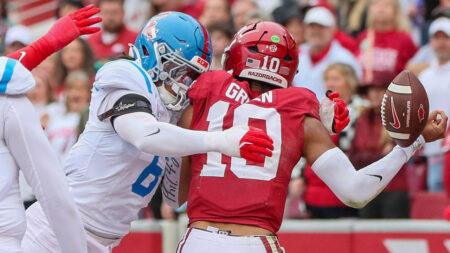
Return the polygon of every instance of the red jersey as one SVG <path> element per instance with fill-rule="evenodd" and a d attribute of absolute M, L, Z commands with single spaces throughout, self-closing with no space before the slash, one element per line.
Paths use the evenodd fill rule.
<path fill-rule="evenodd" d="M 445 139 L 444 140 L 443 145 L 445 153 L 444 154 L 443 176 L 444 188 L 449 198 L 450 196 L 450 127 L 447 131 L 447 134 Z"/>
<path fill-rule="evenodd" d="M 396 74 L 401 72 L 405 67 L 408 61 L 415 55 L 417 48 L 412 39 L 408 33 L 394 30 L 387 32 L 374 32 L 374 40 L 372 50 L 372 55 L 368 54 L 369 45 L 368 36 L 368 31 L 363 31 L 358 37 L 359 49 L 360 51 L 357 57 L 359 62 L 364 69 L 367 69 L 367 64 L 371 64 L 371 68 L 375 75 L 385 72 L 392 72 Z"/>
<path fill-rule="evenodd" d="M 126 26 L 123 26 L 121 30 L 117 35 L 117 39 L 109 44 L 104 44 L 102 40 L 102 35 L 103 31 L 94 34 L 90 36 L 87 40 L 91 47 L 97 60 L 102 60 L 106 58 L 110 58 L 121 54 L 128 51 L 129 46 L 127 45 L 130 43 L 134 43 L 139 33 L 128 29 Z"/>
<path fill-rule="evenodd" d="M 274 232 L 278 231 L 282 221 L 288 185 L 293 167 L 301 157 L 304 139 L 303 130 L 303 121 L 306 116 L 311 116 L 319 119 L 319 104 L 314 93 L 306 89 L 294 87 L 283 89 L 275 89 L 262 94 L 257 94 L 251 91 L 247 82 L 240 82 L 226 72 L 217 70 L 202 74 L 188 92 L 194 112 L 190 129 L 216 131 L 226 129 L 238 125 L 247 125 L 257 127 L 264 130 L 274 141 L 273 157 L 266 157 L 265 162 L 260 164 L 251 163 L 241 158 L 233 158 L 214 152 L 192 156 L 191 168 L 192 175 L 187 208 L 190 223 L 197 221 L 207 221 L 254 225 Z"/>

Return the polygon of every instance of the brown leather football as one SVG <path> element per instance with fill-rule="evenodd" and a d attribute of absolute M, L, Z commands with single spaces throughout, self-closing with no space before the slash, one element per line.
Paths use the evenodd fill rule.
<path fill-rule="evenodd" d="M 427 122 L 429 111 L 429 101 L 425 90 L 422 84 L 414 74 L 410 71 L 404 70 L 396 76 L 387 89 L 384 95 L 381 107 L 381 112 L 382 122 L 391 138 L 401 147 L 406 147 L 412 144 L 422 132 Z"/>

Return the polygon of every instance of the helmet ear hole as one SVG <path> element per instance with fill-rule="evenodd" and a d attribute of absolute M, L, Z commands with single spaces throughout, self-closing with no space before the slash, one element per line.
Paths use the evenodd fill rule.
<path fill-rule="evenodd" d="M 252 46 L 248 47 L 248 50 L 253 53 L 259 53 L 258 47 L 255 45 L 256 46 Z"/>
<path fill-rule="evenodd" d="M 150 55 L 148 50 L 143 44 L 142 46 L 142 50 L 145 56 L 149 56 Z"/>
<path fill-rule="evenodd" d="M 292 61 L 292 58 L 288 53 L 283 59 L 288 62 Z"/>

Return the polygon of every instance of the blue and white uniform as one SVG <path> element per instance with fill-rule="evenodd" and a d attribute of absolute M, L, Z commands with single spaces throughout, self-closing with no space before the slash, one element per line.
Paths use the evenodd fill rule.
<path fill-rule="evenodd" d="M 162 191 L 165 202 L 174 207 L 178 205 L 178 186 L 181 160 L 167 157 L 178 157 L 209 152 L 219 152 L 229 156 L 240 157 L 241 140 L 250 128 L 243 126 L 233 127 L 224 131 L 210 132 L 183 129 L 175 125 L 188 102 L 186 95 L 188 89 L 198 75 L 208 70 L 211 57 L 211 43 L 207 31 L 194 19 L 188 15 L 176 12 L 165 12 L 151 18 L 144 27 L 130 53 L 136 61 L 118 60 L 104 65 L 98 72 L 93 86 L 88 121 L 84 131 L 64 162 L 64 168 L 73 195 L 82 217 L 87 235 L 89 253 L 110 252 L 128 232 L 132 221 L 136 219 L 140 209 L 148 205 L 159 184 L 163 183 Z M 62 252 L 56 246 L 56 240 L 43 215 L 40 204 L 36 203 L 27 210 L 28 226 L 21 248 L 26 253 L 53 253 Z M 160 82 L 159 88 L 155 86 L 154 82 Z"/>
<path fill-rule="evenodd" d="M 167 160 L 171 163 L 175 160 L 157 156 L 139 151 L 136 147 L 122 139 L 115 131 L 109 119 L 100 122 L 98 116 L 111 108 L 121 96 L 131 93 L 136 93 L 147 98 L 151 105 L 154 117 L 161 122 L 170 122 L 171 114 L 161 101 L 155 86 L 145 71 L 133 62 L 126 60 L 119 60 L 107 64 L 97 74 L 92 93 L 89 118 L 84 132 L 77 143 L 73 148 L 64 166 L 75 200 L 78 205 L 87 229 L 92 232 L 118 238 L 122 237 L 128 233 L 131 221 L 135 220 L 140 209 L 148 205 L 163 175 Z M 177 162 L 178 167 L 181 162 Z"/>
<path fill-rule="evenodd" d="M 54 242 L 65 252 L 87 252 L 85 233 L 80 218 L 70 194 L 62 169 L 43 131 L 34 107 L 24 95 L 28 91 L 34 88 L 35 82 L 30 72 L 21 64 L 15 60 L 0 56 L 0 190 L 0 253 L 21 253 L 20 244 L 26 228 L 25 212 L 19 190 L 18 176 L 20 168 L 37 198 L 42 204 L 43 209 L 49 219 L 51 226 L 58 239 Z"/>
<path fill-rule="evenodd" d="M 140 209 L 148 205 L 160 182 L 165 171 L 172 175 L 167 175 L 168 183 L 178 182 L 180 159 L 161 157 L 142 152 L 119 136 L 115 131 L 110 119 L 100 120 L 98 116 L 113 107 L 117 100 L 127 94 L 138 94 L 145 97 L 150 103 L 154 117 L 161 122 L 178 121 L 166 108 L 160 99 L 156 88 L 146 72 L 134 62 L 127 60 L 118 60 L 109 63 L 102 67 L 97 74 L 92 91 L 89 119 L 83 133 L 69 154 L 63 166 L 75 201 L 81 214 L 84 225 L 89 237 L 88 244 L 94 239 L 105 247 L 91 246 L 97 250 L 88 252 L 107 252 L 119 243 L 121 238 L 129 232 L 131 222 L 137 219 L 137 215 Z M 37 226 L 28 226 L 24 248 L 29 246 L 31 252 L 59 252 L 59 249 L 44 249 L 54 244 L 55 237 L 50 232 L 44 240 L 41 233 L 39 239 L 48 241 L 42 251 L 32 250 L 28 243 L 34 240 L 35 230 L 42 230 L 42 223 L 36 222 Z M 26 212 L 30 220 L 45 219 L 40 210 L 40 204 L 36 203 Z M 168 188 L 176 188 L 176 185 Z"/>

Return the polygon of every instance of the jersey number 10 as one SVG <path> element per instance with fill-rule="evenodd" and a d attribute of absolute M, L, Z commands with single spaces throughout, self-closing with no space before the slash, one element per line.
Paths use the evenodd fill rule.
<path fill-rule="evenodd" d="M 281 119 L 280 115 L 275 108 L 266 108 L 251 104 L 243 104 L 234 109 L 233 125 L 249 125 L 249 119 L 257 119 L 266 121 L 266 129 L 267 133 L 273 140 L 274 149 L 272 157 L 265 157 L 264 166 L 247 165 L 246 159 L 231 157 L 230 169 L 238 178 L 260 180 L 268 181 L 276 177 L 280 158 L 281 144 Z M 230 111 L 230 103 L 223 101 L 218 101 L 210 107 L 207 117 L 209 124 L 208 131 L 219 131 L 223 130 L 224 118 Z M 206 164 L 204 163 L 200 176 L 224 177 L 225 173 L 226 165 L 222 163 L 222 154 L 215 152 L 208 152 Z"/>

